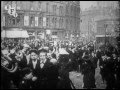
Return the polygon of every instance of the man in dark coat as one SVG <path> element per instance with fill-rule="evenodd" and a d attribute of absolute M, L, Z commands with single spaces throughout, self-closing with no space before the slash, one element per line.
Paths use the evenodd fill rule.
<path fill-rule="evenodd" d="M 120 67 L 119 64 L 120 66 L 120 62 L 118 60 L 118 56 L 117 52 L 114 52 L 113 50 L 112 57 L 113 58 L 111 58 L 113 62 L 113 69 L 112 67 L 113 71 L 112 69 L 113 72 L 110 73 L 113 73 L 115 77 L 114 78 L 115 84 L 114 82 L 114 87 L 117 88 L 118 88 L 120 84 L 118 85 L 117 81 L 120 80 L 120 79 L 117 78 L 119 72 L 120 72 L 118 68 Z"/>
<path fill-rule="evenodd" d="M 91 61 L 93 66 L 92 71 L 92 73 L 94 77 L 94 85 L 96 88 L 95 81 L 95 71 L 97 67 L 97 62 L 98 60 L 94 51 L 93 53 L 92 51 L 91 56 Z"/>
<path fill-rule="evenodd" d="M 105 78 L 107 86 L 106 88 L 109 89 L 113 89 L 114 88 L 114 84 L 112 83 L 115 83 L 114 68 L 114 62 L 112 58 L 111 57 L 110 53 L 108 52 L 105 53 L 107 57 L 105 61 L 105 68 L 104 66 L 105 70 L 104 73 L 105 71 Z"/>
<path fill-rule="evenodd" d="M 94 76 L 93 72 L 94 66 L 91 61 L 90 58 L 89 53 L 87 52 L 85 52 L 85 55 L 83 57 L 83 61 L 84 61 L 82 65 L 82 73 L 84 76 L 83 77 L 84 87 L 82 88 L 92 89 L 90 88 L 95 88 L 95 83 Z"/>
<path fill-rule="evenodd" d="M 38 75 L 38 83 L 36 84 L 38 84 L 40 89 L 55 89 L 57 87 L 58 77 L 58 70 L 56 66 L 57 65 L 55 65 L 51 62 L 50 61 L 47 57 L 47 51 L 45 49 L 41 49 L 40 51 L 39 49 L 39 55 L 40 63 L 40 67 L 38 73 L 39 77 Z"/>
<path fill-rule="evenodd" d="M 104 62 L 102 58 L 103 55 L 104 57 L 104 52 L 100 49 L 99 49 L 96 54 L 96 58 L 97 57 L 99 61 L 100 73 L 103 81 L 103 83 L 105 79 L 104 66 Z"/>
<path fill-rule="evenodd" d="M 119 89 L 120 87 L 120 72 L 119 74 L 120 70 L 120 54 L 117 59 L 118 59 L 116 63 L 116 88 Z"/>
<path fill-rule="evenodd" d="M 69 61 L 69 56 L 65 54 L 61 54 L 58 60 L 59 62 L 58 67 L 59 65 L 59 76 L 60 82 L 58 84 L 58 89 L 72 89 L 71 86 L 71 82 L 69 77 L 69 73 L 71 69 L 70 66 L 71 68 Z"/>
<path fill-rule="evenodd" d="M 38 54 L 37 50 L 34 49 L 29 52 L 30 56 L 30 60 L 28 66 L 30 69 L 31 67 L 33 77 L 32 80 L 31 84 L 32 88 L 38 88 L 37 84 L 38 80 L 37 78 L 39 77 L 39 73 L 38 73 L 40 65 L 40 63 L 38 59 L 36 58 L 38 58 Z"/>

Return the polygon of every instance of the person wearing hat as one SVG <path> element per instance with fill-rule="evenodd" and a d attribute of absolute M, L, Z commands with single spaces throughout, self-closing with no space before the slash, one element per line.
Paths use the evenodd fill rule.
<path fill-rule="evenodd" d="M 23 44 L 23 47 L 22 52 L 26 55 L 27 55 L 29 50 L 30 50 L 30 46 L 27 44 Z"/>
<path fill-rule="evenodd" d="M 118 52 L 114 50 L 112 53 L 112 57 L 113 63 L 114 67 L 113 65 L 113 70 L 112 71 L 114 72 L 110 72 L 114 74 L 114 76 L 116 76 L 117 79 L 117 76 L 119 75 L 117 75 L 119 71 L 118 68 L 120 64 L 120 62 L 118 60 Z M 119 78 L 118 80 L 116 79 L 114 77 L 115 82 L 115 84 L 114 82 L 115 86 L 114 84 L 115 88 L 118 88 L 119 84 L 118 86 L 117 81 L 119 81 Z"/>
<path fill-rule="evenodd" d="M 114 84 L 116 84 L 115 89 L 119 89 L 120 87 L 120 72 L 119 74 L 120 70 L 120 54 L 119 56 L 118 54 L 117 59 L 115 70 L 116 79 L 116 83 Z"/>
<path fill-rule="evenodd" d="M 56 65 L 54 65 L 51 61 L 50 63 L 50 59 L 47 58 L 47 50 L 45 49 L 41 49 L 37 52 L 39 52 L 40 66 L 39 75 L 38 80 L 39 78 L 38 83 L 38 85 L 40 89 L 52 89 L 56 88 L 56 85 L 58 81 L 58 71 Z"/>
<path fill-rule="evenodd" d="M 58 65 L 59 69 L 58 67 L 59 71 L 59 78 L 60 80 L 58 84 L 58 89 L 72 89 L 71 85 L 71 81 L 69 77 L 69 73 L 71 69 L 71 63 L 69 63 L 69 54 L 64 48 L 60 48 L 59 51 Z M 72 85 L 73 85 L 73 84 L 72 83 Z"/>
<path fill-rule="evenodd" d="M 81 68 L 82 70 L 81 71 L 83 75 L 83 80 L 84 86 L 82 87 L 88 89 L 95 88 L 94 81 L 95 81 L 94 78 L 93 71 L 94 67 L 91 61 L 90 55 L 88 51 L 85 51 L 83 54 L 83 58 L 82 56 L 83 62 Z"/>
<path fill-rule="evenodd" d="M 38 78 L 38 74 L 39 68 L 40 63 L 38 59 L 38 54 L 37 50 L 33 49 L 32 50 L 31 49 L 29 53 L 30 55 L 30 60 L 28 66 L 31 70 L 32 68 L 32 74 L 33 76 L 31 84 L 32 88 L 37 88 L 37 84 L 36 84 L 38 79 L 36 78 Z"/>
<path fill-rule="evenodd" d="M 93 51 L 92 50 L 90 57 L 91 55 L 91 59 L 90 59 L 92 63 L 93 68 L 92 68 L 91 72 L 92 71 L 91 73 L 93 77 L 93 81 L 92 82 L 94 87 L 96 87 L 95 82 L 95 71 L 97 67 L 97 64 L 98 60 L 96 56 L 96 53 Z"/>

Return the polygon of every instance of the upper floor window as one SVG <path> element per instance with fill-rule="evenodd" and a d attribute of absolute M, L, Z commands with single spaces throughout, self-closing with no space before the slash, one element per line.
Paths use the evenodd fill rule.
<path fill-rule="evenodd" d="M 56 14 L 57 6 L 58 5 L 53 5 L 53 14 Z"/>
<path fill-rule="evenodd" d="M 68 8 L 70 7 L 66 6 L 66 14 L 69 14 Z"/>
<path fill-rule="evenodd" d="M 48 16 L 46 19 L 46 26 L 49 27 L 49 22 L 50 18 Z"/>
<path fill-rule="evenodd" d="M 24 18 L 22 18 L 22 14 L 19 13 L 17 17 L 12 16 L 7 14 L 5 16 L 6 20 L 5 18 L 5 25 L 8 26 L 21 26 L 22 24 L 22 22 Z"/>
<path fill-rule="evenodd" d="M 30 26 L 33 27 L 34 25 L 34 16 L 32 14 L 30 17 Z"/>
<path fill-rule="evenodd" d="M 46 12 L 49 12 L 49 3 L 46 3 Z"/>
<path fill-rule="evenodd" d="M 55 28 L 57 23 L 57 19 L 56 17 L 54 22 Z"/>
<path fill-rule="evenodd" d="M 19 26 L 22 24 L 22 14 L 18 14 L 18 16 L 16 18 L 16 25 Z"/>
<path fill-rule="evenodd" d="M 42 26 L 43 22 L 43 18 L 41 17 L 39 17 L 39 26 L 42 27 L 43 25 Z"/>
<path fill-rule="evenodd" d="M 59 15 L 62 15 L 63 13 L 63 6 L 60 6 L 59 9 Z"/>

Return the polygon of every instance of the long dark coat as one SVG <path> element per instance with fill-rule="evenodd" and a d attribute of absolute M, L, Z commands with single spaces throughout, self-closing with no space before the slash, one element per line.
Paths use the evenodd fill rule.
<path fill-rule="evenodd" d="M 49 59 L 48 58 L 46 62 L 43 67 L 42 69 L 40 66 L 38 73 L 38 80 L 37 84 L 39 87 L 37 88 L 42 89 L 55 89 L 57 85 L 58 79 L 58 70 L 57 66 L 52 63 L 51 63 Z"/>
<path fill-rule="evenodd" d="M 94 88 L 95 86 L 95 82 L 94 75 L 93 71 L 94 67 L 91 61 L 89 59 L 91 58 L 86 58 L 89 60 L 84 60 L 84 63 L 82 65 L 82 72 L 84 76 L 83 75 L 84 88 Z"/>
<path fill-rule="evenodd" d="M 71 81 L 70 83 L 69 73 L 71 70 L 70 66 L 71 68 L 71 66 L 69 62 L 68 61 L 69 58 L 65 55 L 66 56 L 61 56 L 61 58 L 59 58 L 59 61 L 61 62 L 58 63 L 59 73 L 60 80 L 58 84 L 58 87 L 56 88 L 61 89 L 71 89 L 71 83 L 70 85 Z"/>

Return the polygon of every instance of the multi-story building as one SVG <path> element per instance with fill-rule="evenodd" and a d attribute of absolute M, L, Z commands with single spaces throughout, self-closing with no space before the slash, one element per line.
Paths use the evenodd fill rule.
<path fill-rule="evenodd" d="M 81 19 L 80 29 L 82 33 L 89 33 L 87 34 L 89 39 L 91 39 L 90 36 L 93 36 L 94 33 L 94 37 L 101 39 L 96 41 L 99 41 L 97 42 L 105 41 L 105 34 L 106 36 L 106 37 L 110 37 L 113 39 L 108 39 L 110 43 L 111 42 L 114 43 L 112 42 L 116 40 L 112 37 L 115 37 L 117 33 L 116 34 L 116 30 L 119 25 L 119 9 L 118 2 L 116 1 L 112 1 L 114 2 L 110 1 L 109 2 L 107 1 L 108 2 L 102 1 L 98 1 L 97 3 L 97 7 L 95 7 L 91 6 L 88 10 L 82 12 Z M 107 24 L 107 28 L 106 26 Z"/>
<path fill-rule="evenodd" d="M 3 1 L 2 4 L 2 19 L 3 23 L 2 26 L 4 30 L 6 30 L 12 28 L 21 28 L 27 30 L 29 34 L 34 35 L 38 37 L 42 34 L 44 33 L 46 36 L 46 31 L 48 30 L 52 33 L 49 35 L 53 35 L 57 37 L 61 40 L 65 40 L 64 39 L 66 35 L 70 36 L 72 34 L 76 35 L 80 30 L 80 8 L 79 1 Z M 9 15 L 7 10 L 5 10 L 5 6 L 8 6 L 6 5 L 14 6 L 12 7 L 16 7 L 16 11 L 18 15 L 16 18 L 10 15 Z M 45 18 L 44 20 L 42 19 Z"/>

